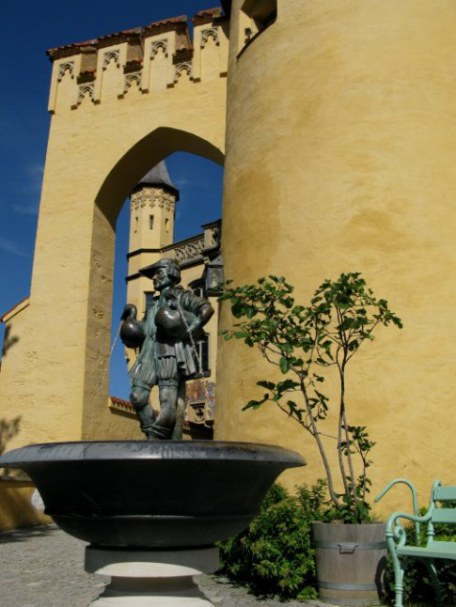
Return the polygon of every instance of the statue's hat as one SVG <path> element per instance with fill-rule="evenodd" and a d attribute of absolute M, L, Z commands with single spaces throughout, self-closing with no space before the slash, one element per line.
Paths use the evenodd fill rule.
<path fill-rule="evenodd" d="M 175 259 L 169 258 L 164 258 L 148 266 L 139 270 L 140 274 L 149 278 L 153 278 L 154 275 L 158 269 L 162 268 L 171 269 L 173 274 L 180 277 L 180 269 Z"/>

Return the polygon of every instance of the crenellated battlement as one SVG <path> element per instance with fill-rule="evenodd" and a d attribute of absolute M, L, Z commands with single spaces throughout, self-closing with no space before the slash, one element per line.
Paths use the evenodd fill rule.
<path fill-rule="evenodd" d="M 180 16 L 104 36 L 88 41 L 61 46 L 46 51 L 53 64 L 48 110 L 52 113 L 56 113 L 120 99 L 130 94 L 146 94 L 173 88 L 185 83 L 194 84 L 227 76 L 228 51 L 227 22 L 219 8 L 199 12 L 193 18 L 193 41 L 190 37 L 187 17 Z"/>

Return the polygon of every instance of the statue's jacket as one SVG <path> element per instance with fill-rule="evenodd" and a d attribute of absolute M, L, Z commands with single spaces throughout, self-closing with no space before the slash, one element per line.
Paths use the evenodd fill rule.
<path fill-rule="evenodd" d="M 199 370 L 197 355 L 194 346 L 188 336 L 186 338 L 173 336 L 162 328 L 157 326 L 156 321 L 157 314 L 161 308 L 171 306 L 177 307 L 181 313 L 190 313 L 190 315 L 200 316 L 202 308 L 207 305 L 207 300 L 197 296 L 192 291 L 186 290 L 179 286 L 169 288 L 164 294 L 154 298 L 145 315 L 144 319 L 138 322 L 144 334 L 144 339 L 138 357 L 130 369 L 129 374 L 135 384 L 153 385 L 169 373 L 167 369 L 175 358 L 179 374 L 184 378 L 192 377 Z"/>

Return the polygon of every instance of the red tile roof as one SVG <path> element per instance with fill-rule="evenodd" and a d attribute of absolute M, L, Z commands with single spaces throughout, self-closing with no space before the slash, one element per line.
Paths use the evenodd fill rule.
<path fill-rule="evenodd" d="M 215 7 L 217 8 L 208 9 L 197 12 L 192 19 L 194 25 L 201 25 L 213 21 L 214 19 L 223 18 L 223 11 L 219 7 Z"/>
<path fill-rule="evenodd" d="M 187 30 L 187 20 L 186 16 L 180 16 L 154 22 L 144 27 L 137 27 L 110 34 L 91 40 L 64 45 L 46 50 L 48 57 L 52 60 L 69 56 L 80 53 L 85 49 L 92 47 L 97 48 L 133 39 L 138 38 L 142 35 L 151 35 L 162 32 L 170 31 L 178 29 Z"/>

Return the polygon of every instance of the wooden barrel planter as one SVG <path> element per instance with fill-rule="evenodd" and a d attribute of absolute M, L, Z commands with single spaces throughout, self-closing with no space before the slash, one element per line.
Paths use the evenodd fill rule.
<path fill-rule="evenodd" d="M 357 524 L 341 524 L 314 522 L 313 527 L 313 535 L 316 551 L 317 574 L 319 589 L 319 596 L 322 601 L 338 605 L 358 607 L 374 605 L 379 605 L 384 594 L 384 574 L 386 563 L 387 548 L 385 537 L 385 525 L 381 523 Z"/>

